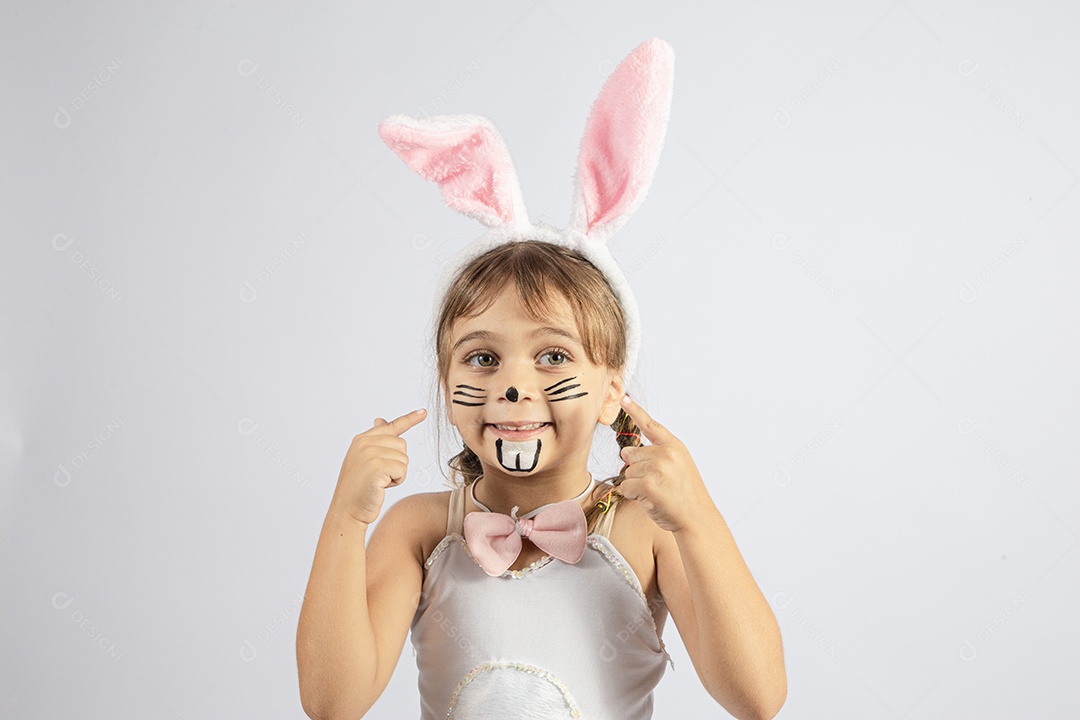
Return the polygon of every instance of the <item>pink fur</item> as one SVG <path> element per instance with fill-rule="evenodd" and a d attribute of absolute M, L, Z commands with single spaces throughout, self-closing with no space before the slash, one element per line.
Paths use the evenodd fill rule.
<path fill-rule="evenodd" d="M 529 220 L 514 167 L 502 138 L 488 119 L 478 115 L 445 115 L 421 118 L 393 114 L 378 126 L 383 141 L 424 179 L 439 183 L 445 204 L 488 225 L 489 230 L 457 253 L 442 268 L 436 296 L 443 297 L 453 276 L 469 260 L 501 243 L 524 238 L 556 243 L 579 251 L 605 275 L 622 306 L 626 320 L 627 358 L 623 376 L 626 383 L 634 372 L 641 343 L 640 316 L 629 283 L 608 247 L 609 241 L 641 204 L 651 183 L 667 128 L 673 87 L 674 51 L 670 45 L 657 37 L 642 42 L 613 70 L 591 108 L 579 151 L 571 218 L 564 230 Z"/>
<path fill-rule="evenodd" d="M 674 73 L 674 53 L 670 45 L 656 37 L 642 42 L 610 75 L 592 106 L 580 148 L 571 228 L 594 240 L 605 241 L 620 228 L 641 203 L 651 182 L 659 157 L 668 122 Z"/>
<path fill-rule="evenodd" d="M 438 116 L 422 119 L 401 115 L 393 115 L 379 124 L 378 130 L 382 139 L 412 169 L 425 179 L 439 183 L 445 203 L 449 206 L 480 221 L 489 227 L 526 225 L 528 221 L 515 170 L 504 142 L 490 121 L 479 115 Z"/>

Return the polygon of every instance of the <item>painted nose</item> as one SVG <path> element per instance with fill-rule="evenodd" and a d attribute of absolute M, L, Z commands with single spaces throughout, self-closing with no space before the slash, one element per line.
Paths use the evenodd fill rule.
<path fill-rule="evenodd" d="M 511 386 L 506 391 L 505 396 L 509 401 L 517 403 L 518 399 L 518 392 L 515 387 Z"/>

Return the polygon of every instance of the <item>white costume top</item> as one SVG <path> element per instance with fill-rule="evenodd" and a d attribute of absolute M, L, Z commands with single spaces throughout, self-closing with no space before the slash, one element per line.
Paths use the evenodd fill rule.
<path fill-rule="evenodd" d="M 580 718 L 591 720 L 643 720 L 653 717 L 653 690 L 672 661 L 660 636 L 668 613 L 660 596 L 645 597 L 636 574 L 608 538 L 616 506 L 605 514 L 594 532 L 587 536 L 585 554 L 573 565 L 547 555 L 523 570 L 508 570 L 500 576 L 488 576 L 469 551 L 462 533 L 466 488 L 451 491 L 446 534 L 426 559 L 421 599 L 410 628 L 419 674 L 421 719 L 497 720 Z M 659 629 L 650 611 L 659 605 Z M 585 493 L 593 491 L 594 479 Z"/>

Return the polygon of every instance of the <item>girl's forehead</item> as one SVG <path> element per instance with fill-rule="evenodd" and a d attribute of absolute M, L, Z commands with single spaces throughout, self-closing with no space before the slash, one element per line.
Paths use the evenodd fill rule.
<path fill-rule="evenodd" d="M 451 337 L 456 345 L 469 339 L 478 338 L 489 340 L 508 340 L 517 338 L 528 339 L 554 335 L 580 344 L 580 334 L 577 326 L 572 318 L 550 317 L 538 319 L 523 315 L 486 314 L 463 320 L 455 324 Z"/>
<path fill-rule="evenodd" d="M 468 332 L 474 329 L 486 329 L 494 322 L 503 325 L 511 323 L 530 328 L 534 326 L 546 326 L 561 327 L 568 330 L 575 330 L 577 325 L 571 305 L 562 297 L 556 293 L 550 293 L 533 304 L 532 313 L 515 288 L 509 287 L 487 301 L 479 303 L 479 309 L 468 315 L 459 316 L 453 324 L 456 333 Z"/>
<path fill-rule="evenodd" d="M 578 345 L 582 344 L 575 330 L 558 326 L 546 325 L 538 325 L 529 327 L 473 329 L 453 339 L 452 351 L 471 341 L 492 342 L 512 342 L 519 339 L 526 341 L 538 339 L 542 340 L 554 338 L 564 342 Z"/>
<path fill-rule="evenodd" d="M 527 342 L 539 339 L 554 339 L 581 346 L 582 342 L 578 328 L 572 318 L 550 317 L 536 320 L 526 315 L 490 315 L 485 313 L 478 316 L 460 320 L 455 326 L 451 338 L 451 347 L 453 351 L 471 341 L 492 342 L 507 342 L 522 341 Z"/>

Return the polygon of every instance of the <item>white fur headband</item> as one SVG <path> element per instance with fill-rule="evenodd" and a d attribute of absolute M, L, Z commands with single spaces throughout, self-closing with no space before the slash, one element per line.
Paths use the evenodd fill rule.
<path fill-rule="evenodd" d="M 480 115 L 444 115 L 419 118 L 396 114 L 379 123 L 379 136 L 412 169 L 425 179 L 439 184 L 446 205 L 483 223 L 489 230 L 453 256 L 442 270 L 436 293 L 436 311 L 454 275 L 471 260 L 499 244 L 526 239 L 542 240 L 577 250 L 604 274 L 622 306 L 627 328 L 627 362 L 623 378 L 626 385 L 635 371 L 640 345 L 640 317 L 630 286 L 607 246 L 610 239 L 638 208 L 652 181 L 668 123 L 672 93 L 674 53 L 669 43 L 654 37 L 640 44 L 612 71 L 591 108 L 579 152 L 571 218 L 565 230 L 529 220 L 509 151 L 491 121 Z"/>

